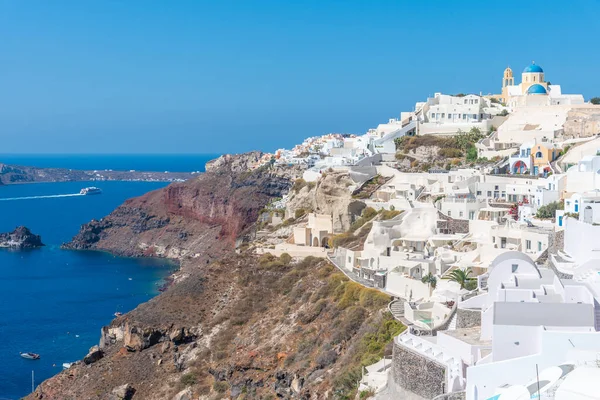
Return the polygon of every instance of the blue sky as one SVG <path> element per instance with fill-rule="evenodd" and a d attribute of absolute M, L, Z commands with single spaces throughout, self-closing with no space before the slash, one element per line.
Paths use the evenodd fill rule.
<path fill-rule="evenodd" d="M 328 1 L 200 1 L 92 1 L 0 0 L 0 153 L 56 152 L 193 153 L 241 152 L 254 149 L 269 151 L 298 143 L 305 137 L 332 132 L 360 133 L 410 108 L 435 92 L 498 92 L 503 69 L 509 64 L 517 74 L 533 60 L 545 69 L 547 81 L 562 85 L 564 93 L 583 93 L 586 99 L 600 94 L 598 67 L 600 59 L 595 43 L 600 34 L 600 3 L 592 0 L 554 1 L 361 1 L 350 0 Z"/>

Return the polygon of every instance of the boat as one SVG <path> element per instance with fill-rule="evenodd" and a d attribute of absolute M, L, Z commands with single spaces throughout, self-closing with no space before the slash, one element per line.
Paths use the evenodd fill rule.
<path fill-rule="evenodd" d="M 40 359 L 40 355 L 36 353 L 28 352 L 24 352 L 26 353 L 20 353 L 21 357 L 28 359 L 35 360 Z"/>
<path fill-rule="evenodd" d="M 81 195 L 91 195 L 100 194 L 102 193 L 101 189 L 100 189 L 96 187 L 87 187 L 80 190 L 80 192 Z"/>

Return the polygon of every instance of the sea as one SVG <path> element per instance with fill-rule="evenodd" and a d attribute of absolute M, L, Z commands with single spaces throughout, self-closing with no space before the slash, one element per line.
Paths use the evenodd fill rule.
<path fill-rule="evenodd" d="M 100 195 L 82 196 L 76 195 L 82 188 L 93 184 L 86 182 L 43 183 L 0 186 L 0 232 L 12 231 L 16 226 L 25 225 L 34 233 L 41 235 L 45 247 L 33 250 L 13 251 L 0 248 L 0 399 L 17 399 L 31 392 L 32 384 L 36 385 L 62 370 L 62 364 L 82 359 L 90 348 L 99 342 L 101 327 L 110 323 L 116 312 L 128 312 L 159 293 L 158 288 L 177 266 L 165 260 L 116 257 L 105 252 L 61 250 L 59 245 L 70 240 L 85 222 L 105 216 L 125 200 L 165 186 L 166 182 L 111 182 L 93 182 L 103 191 Z M 205 163 L 216 155 L 93 155 L 79 156 L 57 155 L 0 155 L 0 163 L 76 169 L 94 169 L 170 171 L 203 171 Z M 40 360 L 28 360 L 20 357 L 20 352 L 34 352 L 41 355 Z"/>

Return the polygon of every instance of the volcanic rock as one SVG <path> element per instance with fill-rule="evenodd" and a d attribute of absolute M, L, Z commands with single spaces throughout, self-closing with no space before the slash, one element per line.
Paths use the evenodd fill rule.
<path fill-rule="evenodd" d="M 0 247 L 15 249 L 27 249 L 36 248 L 44 246 L 39 235 L 33 234 L 26 226 L 20 226 L 11 232 L 7 233 L 0 233 Z"/>

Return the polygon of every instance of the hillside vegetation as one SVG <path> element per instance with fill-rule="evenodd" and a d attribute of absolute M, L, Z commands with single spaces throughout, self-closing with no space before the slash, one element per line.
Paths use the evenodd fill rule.
<path fill-rule="evenodd" d="M 402 170 L 414 172 L 421 171 L 426 171 L 432 168 L 444 168 L 449 170 L 454 166 L 485 164 L 495 160 L 480 159 L 475 144 L 486 136 L 477 128 L 473 128 L 468 132 L 460 132 L 453 136 L 428 135 L 416 136 L 404 136 L 395 140 L 396 148 L 397 152 L 396 157 Z"/>

